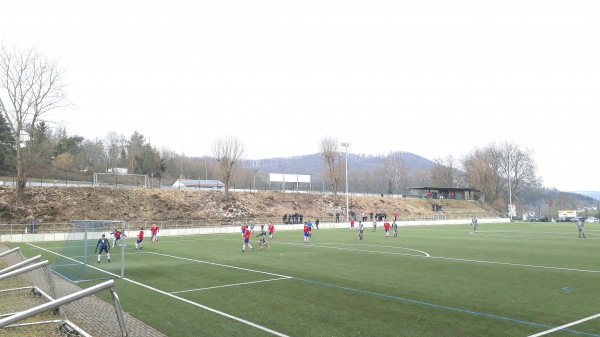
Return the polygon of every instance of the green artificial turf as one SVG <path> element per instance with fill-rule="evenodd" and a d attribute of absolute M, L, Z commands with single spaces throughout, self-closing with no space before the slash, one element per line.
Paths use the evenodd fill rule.
<path fill-rule="evenodd" d="M 161 237 L 159 243 L 145 242 L 143 251 L 133 251 L 133 239 L 128 239 L 125 260 L 125 279 L 116 279 L 117 289 L 124 310 L 170 336 L 267 336 L 275 334 L 291 336 L 528 336 L 600 313 L 600 224 L 589 224 L 586 229 L 588 238 L 579 240 L 575 225 L 570 223 L 523 223 L 487 224 L 481 223 L 476 233 L 470 234 L 470 225 L 399 227 L 399 237 L 386 237 L 382 227 L 373 232 L 367 226 L 362 242 L 357 234 L 346 229 L 314 230 L 310 244 L 303 244 L 302 231 L 277 231 L 269 251 L 260 251 L 256 237 L 252 237 L 253 252 L 241 253 L 242 241 L 240 233 L 167 237 Z M 550 336 L 600 336 L 600 319 L 595 318 L 550 334 Z M 41 255 L 52 260 L 52 255 L 31 245 L 20 243 L 25 256 Z M 60 243 L 47 242 L 34 245 L 60 253 Z M 102 262 L 98 268 L 114 268 Z"/>

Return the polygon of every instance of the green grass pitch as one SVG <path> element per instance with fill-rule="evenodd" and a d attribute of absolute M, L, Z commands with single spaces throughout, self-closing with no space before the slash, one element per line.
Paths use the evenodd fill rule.
<path fill-rule="evenodd" d="M 124 310 L 169 336 L 508 336 L 532 336 L 570 323 L 581 322 L 547 334 L 551 336 L 600 336 L 600 301 L 600 224 L 587 224 L 585 239 L 579 239 L 575 223 L 516 223 L 480 224 L 476 233 L 471 234 L 470 225 L 400 227 L 398 237 L 386 237 L 383 228 L 365 227 L 364 240 L 359 240 L 357 232 L 344 229 L 314 230 L 310 244 L 303 244 L 303 231 L 276 231 L 274 239 L 268 239 L 272 250 L 259 250 L 258 237 L 252 236 L 253 251 L 240 252 L 242 245 L 241 233 L 164 237 L 153 244 L 146 238 L 143 250 L 135 252 L 132 238 L 126 239 L 125 279 L 116 279 L 116 287 Z M 61 252 L 60 242 L 19 244 L 26 257 L 41 254 L 52 262 L 56 255 L 46 252 Z M 113 248 L 113 263 L 108 264 L 104 255 L 101 263 L 93 266 L 118 274 L 115 263 L 120 257 Z M 81 283 L 85 288 L 93 283 Z"/>

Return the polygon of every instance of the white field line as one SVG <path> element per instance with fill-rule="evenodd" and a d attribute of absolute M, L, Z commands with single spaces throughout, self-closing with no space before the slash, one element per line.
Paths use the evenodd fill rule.
<path fill-rule="evenodd" d="M 281 280 L 287 280 L 291 278 L 292 277 L 285 277 L 283 278 L 279 278 L 264 280 L 257 281 L 247 282 L 232 284 L 217 286 L 202 288 L 178 291 L 171 292 L 171 294 L 183 293 L 188 292 L 200 291 L 214 289 L 228 287 L 244 285 L 251 284 L 267 282 Z"/>
<path fill-rule="evenodd" d="M 313 243 L 306 245 L 307 244 L 291 243 L 281 243 L 281 242 L 277 244 L 285 245 L 302 246 L 320 248 L 342 250 L 349 251 L 353 251 L 373 253 L 377 253 L 393 255 L 411 256 L 424 257 L 430 257 L 430 255 L 426 252 L 414 249 L 398 247 L 383 246 L 373 245 L 366 245 L 369 246 L 388 248 L 393 248 L 409 250 L 417 252 L 421 254 L 419 255 L 404 253 L 394 252 L 390 252 L 374 250 L 368 250 L 356 248 L 337 247 L 333 246 L 328 246 L 320 244 L 313 244 Z"/>
<path fill-rule="evenodd" d="M 133 280 L 126 278 L 121 279 L 129 282 L 148 289 L 153 291 L 198 307 L 203 309 L 226 317 L 251 326 L 256 328 L 267 332 L 277 336 L 286 337 L 290 337 L 282 333 L 278 332 L 257 324 L 212 308 L 203 305 L 169 293 L 149 286 Z M 60 254 L 51 251 L 37 246 L 32 244 L 28 243 L 29 245 L 56 255 L 61 256 L 79 263 L 84 264 L 80 262 Z M 119 278 L 120 276 L 89 265 L 86 266 L 101 271 Z M 243 268 L 231 267 L 233 268 L 242 269 L 242 270 L 253 271 L 248 269 Z M 277 274 L 266 273 L 265 274 L 275 275 Z M 162 255 L 164 254 L 153 253 L 158 255 Z M 191 260 L 183 258 L 181 259 L 187 260 Z M 292 278 L 290 277 L 282 277 L 285 278 Z M 220 265 L 226 267 L 226 265 Z"/>
<path fill-rule="evenodd" d="M 548 330 L 535 334 L 528 336 L 531 337 L 536 337 L 541 336 L 560 330 L 564 329 L 571 326 L 576 325 L 583 322 L 600 317 L 600 313 L 592 316 L 585 318 L 557 327 Z"/>
<path fill-rule="evenodd" d="M 490 264 L 518 267 L 523 267 L 544 269 L 569 271 L 591 273 L 600 273 L 600 270 L 591 270 L 571 268 L 547 266 L 527 264 L 522 264 L 506 262 L 490 261 L 470 259 L 436 256 L 432 256 L 426 252 L 413 249 L 411 249 L 419 252 L 424 255 L 421 255 L 379 251 L 375 250 L 353 249 L 349 248 L 324 246 L 317 244 L 309 244 L 276 242 L 278 245 L 290 245 L 311 247 L 329 249 L 335 249 L 360 252 L 377 253 L 395 255 L 419 257 L 455 261 L 475 263 Z M 355 245 L 379 247 L 394 247 L 392 246 L 385 246 L 362 244 L 344 244 L 347 245 Z M 220 239 L 218 240 L 234 241 L 236 239 Z M 208 240 L 214 240 L 213 238 Z"/>
<path fill-rule="evenodd" d="M 211 262 L 193 259 L 176 256 L 172 255 L 153 252 L 144 252 L 147 254 L 152 254 L 161 256 L 168 257 L 181 260 L 194 262 L 217 266 L 246 271 L 263 274 L 275 276 L 281 278 L 294 278 L 289 276 L 272 273 L 261 271 L 245 268 L 234 266 L 227 265 Z"/>
<path fill-rule="evenodd" d="M 105 270 L 92 266 L 94 265 L 87 264 L 87 265 L 80 261 L 78 261 L 72 258 L 49 250 L 38 246 L 31 243 L 26 243 L 29 245 L 37 248 L 38 249 L 48 252 L 55 255 L 63 257 L 76 263 L 96 270 L 110 275 L 115 277 L 116 278 L 120 278 L 120 275 L 114 274 Z M 90 255 L 93 256 L 95 255 Z"/>
<path fill-rule="evenodd" d="M 274 335 L 284 337 L 289 337 L 284 334 L 270 329 L 252 322 L 243 319 L 209 307 L 203 305 L 172 294 L 149 286 L 136 281 L 130 279 L 124 278 L 124 280 L 156 292 L 164 295 L 184 302 L 203 309 L 217 314 L 234 320 L 251 326 L 261 330 L 265 331 Z"/>
<path fill-rule="evenodd" d="M 560 267 L 545 266 L 526 264 L 521 264 L 505 262 L 488 261 L 482 260 L 464 259 L 460 258 L 440 257 L 432 256 L 428 258 L 434 259 L 449 260 L 453 261 L 468 262 L 488 264 L 503 265 L 519 267 L 524 267 L 545 269 L 570 271 L 592 273 L 600 273 L 600 270 L 590 270 Z"/>

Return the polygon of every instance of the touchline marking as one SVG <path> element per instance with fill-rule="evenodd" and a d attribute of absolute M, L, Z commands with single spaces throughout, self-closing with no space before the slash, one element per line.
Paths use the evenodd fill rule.
<path fill-rule="evenodd" d="M 592 316 L 585 318 L 557 327 L 529 336 L 530 337 L 536 337 L 545 335 L 556 331 L 561 330 L 570 326 L 576 325 L 583 322 L 600 317 L 600 313 Z M 570 330 L 566 330 L 564 331 L 568 331 Z"/>
<path fill-rule="evenodd" d="M 228 287 L 243 285 L 259 283 L 266 282 L 281 280 L 286 280 L 293 279 L 290 277 L 282 277 L 284 278 L 279 278 L 264 280 L 257 281 L 247 282 L 232 284 L 217 286 L 201 288 L 186 290 L 179 291 L 175 291 L 171 292 L 171 294 L 184 293 L 188 292 L 201 291 L 205 290 L 221 288 Z"/>
<path fill-rule="evenodd" d="M 569 325 L 558 327 L 553 327 L 549 325 L 537 323 L 501 316 L 489 314 L 463 309 L 437 304 L 431 303 L 405 298 L 377 293 L 349 287 L 315 281 L 298 278 L 294 278 L 294 280 L 341 289 L 369 295 L 379 296 L 380 297 L 402 301 L 410 303 L 423 305 L 431 307 L 449 310 L 464 313 L 513 322 L 542 327 L 562 330 Z M 584 335 L 600 337 L 599 334 L 588 333 L 574 330 L 565 330 L 563 331 Z M 600 314 L 595 316 L 587 318 L 585 320 L 600 316 Z M 575 322 L 571 324 L 570 325 L 576 324 Z M 535 336 L 533 335 L 528 337 Z"/>
<path fill-rule="evenodd" d="M 237 321 L 267 332 L 277 336 L 286 337 L 290 337 L 282 333 L 278 332 L 257 324 L 212 308 L 203 305 L 169 293 L 158 289 L 127 278 L 122 278 L 122 280 L 126 281 L 151 290 L 156 292 L 162 294 L 198 307 L 203 309 L 223 316 Z M 84 264 L 80 262 L 65 256 L 40 247 L 32 244 L 28 243 L 30 245 L 37 248 L 45 251 L 74 261 L 82 264 Z M 114 276 L 117 278 L 121 278 L 119 276 L 87 264 L 88 267 L 93 268 Z M 154 253 L 154 254 L 163 255 L 163 254 Z M 292 278 L 290 277 L 283 277 L 286 278 Z M 181 259 L 190 260 L 183 258 Z M 243 268 L 237 268 L 240 269 L 245 269 Z"/>

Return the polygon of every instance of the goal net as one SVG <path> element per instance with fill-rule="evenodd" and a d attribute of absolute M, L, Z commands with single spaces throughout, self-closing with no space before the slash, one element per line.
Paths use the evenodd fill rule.
<path fill-rule="evenodd" d="M 114 280 L 109 280 L 97 285 L 82 290 L 73 286 L 65 280 L 56 277 L 51 273 L 48 261 L 41 261 L 41 255 L 25 260 L 18 247 L 7 251 L 0 245 L 0 335 L 5 336 L 49 337 L 54 336 L 124 336 L 128 335 L 119 300 L 114 289 Z M 112 310 L 106 307 L 111 305 L 92 295 L 108 288 L 113 295 L 113 306 Z"/>
<path fill-rule="evenodd" d="M 125 224 L 123 221 L 111 220 L 75 220 L 70 222 L 70 230 L 57 257 L 52 267 L 53 271 L 70 281 L 75 282 L 109 279 L 120 277 L 124 278 L 124 260 L 125 244 L 119 244 L 125 240 L 121 233 L 121 240 L 118 240 L 116 246 L 112 247 L 115 240 L 115 232 L 118 231 L 125 234 Z M 98 248 L 98 244 L 103 235 L 109 241 L 108 252 L 102 251 Z"/>
<path fill-rule="evenodd" d="M 102 173 L 94 173 L 93 180 L 93 186 L 96 187 L 100 186 L 113 187 L 138 187 L 149 188 L 149 179 L 148 175 L 138 174 Z"/>

